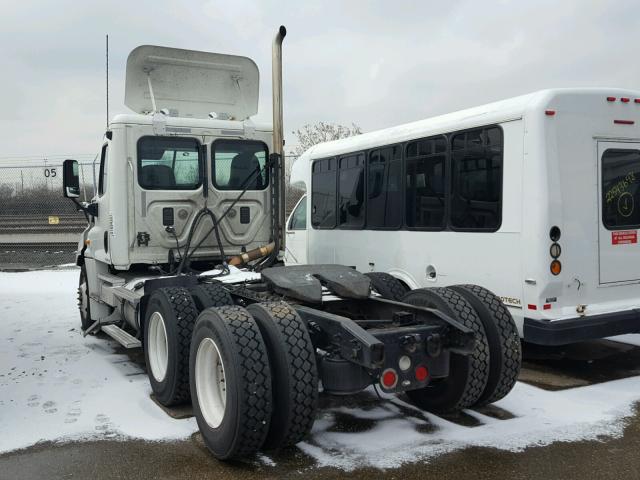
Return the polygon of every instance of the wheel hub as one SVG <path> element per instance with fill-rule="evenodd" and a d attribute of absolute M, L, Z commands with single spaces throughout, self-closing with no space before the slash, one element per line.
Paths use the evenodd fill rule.
<path fill-rule="evenodd" d="M 226 388 L 226 380 L 224 364 L 218 348 L 214 341 L 210 338 L 204 338 L 198 347 L 195 363 L 195 372 L 196 376 L 195 380 L 199 407 L 206 422 L 212 428 L 216 428 L 221 424 L 224 417 L 227 397 Z"/>
<path fill-rule="evenodd" d="M 166 375 L 168 363 L 168 345 L 167 334 L 164 319 L 160 312 L 155 311 L 152 314 L 149 321 L 148 346 L 149 351 L 148 354 L 151 372 L 155 380 L 159 382 L 163 381 Z"/>

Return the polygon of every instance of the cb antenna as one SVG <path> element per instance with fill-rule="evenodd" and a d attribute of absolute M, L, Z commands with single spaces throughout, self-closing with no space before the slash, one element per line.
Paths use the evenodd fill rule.
<path fill-rule="evenodd" d="M 109 37 L 106 33 L 106 59 L 105 57 L 106 65 L 106 126 L 108 130 L 109 124 Z"/>

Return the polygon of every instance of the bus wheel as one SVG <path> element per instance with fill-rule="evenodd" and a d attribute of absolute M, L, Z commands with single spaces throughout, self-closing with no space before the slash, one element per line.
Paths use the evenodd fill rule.
<path fill-rule="evenodd" d="M 222 283 L 217 281 L 210 283 L 202 283 L 189 289 L 199 311 L 203 310 L 210 307 L 217 307 L 230 305 L 234 305 L 233 300 L 227 289 L 225 289 Z"/>
<path fill-rule="evenodd" d="M 418 407 L 438 413 L 444 413 L 456 411 L 474 405 L 482 394 L 486 386 L 489 372 L 489 348 L 483 325 L 474 309 L 465 298 L 454 291 L 444 288 L 425 288 L 409 291 L 402 300 L 404 303 L 438 309 L 472 330 L 476 333 L 476 343 L 474 351 L 471 355 L 466 355 L 451 353 L 449 377 L 441 379 L 435 379 L 425 387 L 419 389 L 406 392 L 410 400 Z"/>
<path fill-rule="evenodd" d="M 399 301 L 406 295 L 409 290 L 405 285 L 392 275 L 384 272 L 369 272 L 364 274 L 370 278 L 372 290 L 381 295 L 383 298 L 391 300 Z"/>
<path fill-rule="evenodd" d="M 194 329 L 190 352 L 190 386 L 194 414 L 205 443 L 214 456 L 220 459 L 237 458 L 255 453 L 263 444 L 269 430 L 273 405 L 271 374 L 266 346 L 256 322 L 246 309 L 238 305 L 206 309 L 199 315 Z"/>
<path fill-rule="evenodd" d="M 166 406 L 170 406 L 188 402 L 190 397 L 189 384 L 189 349 L 193 326 L 198 315 L 198 310 L 188 290 L 180 287 L 160 288 L 152 293 L 147 305 L 144 326 L 144 351 L 148 374 L 153 392 L 159 403 Z"/>
<path fill-rule="evenodd" d="M 315 350 L 305 324 L 294 309 L 284 302 L 254 303 L 246 308 L 256 320 L 267 348 L 272 376 L 272 389 L 274 397 L 274 404 L 271 425 L 264 445 L 264 449 L 275 449 L 294 445 L 305 438 L 309 433 L 314 422 L 318 395 L 318 375 L 315 356 Z"/>
<path fill-rule="evenodd" d="M 489 346 L 489 377 L 484 392 L 475 404 L 479 406 L 484 405 L 500 400 L 509 393 L 515 384 L 521 367 L 521 344 L 516 325 L 510 313 L 499 298 L 487 289 L 477 285 L 458 285 L 448 287 L 462 296 L 473 306 L 484 326 Z"/>

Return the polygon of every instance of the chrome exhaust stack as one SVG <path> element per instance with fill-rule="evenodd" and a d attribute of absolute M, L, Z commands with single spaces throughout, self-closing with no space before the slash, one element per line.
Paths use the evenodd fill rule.
<path fill-rule="evenodd" d="M 272 91 L 273 113 L 273 153 L 279 156 L 280 166 L 278 170 L 280 174 L 278 179 L 276 179 L 279 183 L 279 210 L 277 213 L 279 217 L 278 224 L 280 228 L 280 241 L 278 246 L 280 251 L 284 252 L 285 248 L 286 226 L 285 209 L 286 201 L 285 194 L 286 190 L 285 177 L 285 163 L 283 147 L 284 143 L 283 118 L 282 89 L 282 45 L 286 32 L 285 26 L 280 26 L 273 42 L 272 49 Z"/>

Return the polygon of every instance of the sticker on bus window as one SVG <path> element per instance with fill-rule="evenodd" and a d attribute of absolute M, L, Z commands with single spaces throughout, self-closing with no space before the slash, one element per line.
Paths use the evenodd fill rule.
<path fill-rule="evenodd" d="M 612 245 L 627 244 L 637 244 L 637 230 L 622 230 L 620 231 L 612 231 Z"/>

